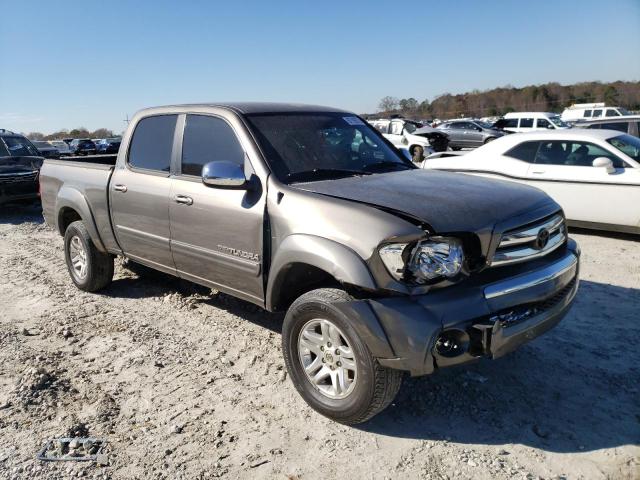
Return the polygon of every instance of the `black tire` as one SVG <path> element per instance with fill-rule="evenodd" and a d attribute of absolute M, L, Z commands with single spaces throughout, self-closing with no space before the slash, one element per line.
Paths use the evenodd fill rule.
<path fill-rule="evenodd" d="M 87 230 L 82 221 L 75 221 L 70 224 L 65 231 L 64 242 L 65 260 L 72 280 L 79 289 L 89 292 L 95 292 L 105 287 L 110 284 L 113 278 L 114 268 L 114 261 L 113 256 L 107 253 L 100 252 L 95 246 L 89 235 Z M 71 243 L 74 238 L 78 239 L 84 249 L 86 261 L 86 274 L 82 277 L 73 266 L 70 252 L 71 248 Z"/>
<path fill-rule="evenodd" d="M 487 137 L 489 138 L 485 139 L 484 144 L 490 143 L 491 141 L 495 140 L 495 137 Z"/>
<path fill-rule="evenodd" d="M 452 146 L 451 149 L 454 151 L 460 151 L 462 147 L 459 147 L 455 146 L 457 147 Z"/>
<path fill-rule="evenodd" d="M 290 377 L 295 387 L 302 397 L 314 410 L 335 421 L 345 424 L 358 424 L 366 421 L 385 409 L 393 400 L 398 392 L 402 382 L 403 372 L 382 367 L 371 354 L 368 348 L 356 332 L 348 318 L 335 308 L 334 303 L 353 300 L 346 292 L 338 289 L 317 289 L 304 294 L 293 303 L 285 316 L 282 334 L 282 340 L 285 363 Z M 339 328 L 353 351 L 358 371 L 357 378 L 353 389 L 345 398 L 337 399 L 331 398 L 322 393 L 309 379 L 300 360 L 298 348 L 298 339 L 303 326 L 312 319 L 327 319 Z"/>
<path fill-rule="evenodd" d="M 424 149 L 421 145 L 417 145 L 412 147 L 411 151 L 412 161 L 415 163 L 419 163 L 423 161 L 425 159 L 424 154 Z"/>

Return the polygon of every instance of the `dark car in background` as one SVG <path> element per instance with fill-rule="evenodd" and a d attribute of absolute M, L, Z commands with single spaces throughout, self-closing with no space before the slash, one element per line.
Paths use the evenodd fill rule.
<path fill-rule="evenodd" d="M 98 154 L 117 154 L 120 147 L 121 138 L 109 138 L 101 140 L 96 146 Z"/>
<path fill-rule="evenodd" d="M 25 137 L 0 128 L 0 205 L 6 203 L 14 201 L 33 201 L 39 199 L 39 172 L 43 159 L 37 148 Z"/>
<path fill-rule="evenodd" d="M 629 115 L 625 116 L 601 118 L 596 120 L 587 120 L 574 123 L 574 127 L 580 128 L 616 130 L 636 137 L 640 137 L 640 115 Z"/>
<path fill-rule="evenodd" d="M 71 154 L 76 156 L 85 155 L 94 155 L 98 152 L 95 144 L 92 140 L 88 139 L 74 139 L 70 144 Z"/>
<path fill-rule="evenodd" d="M 46 141 L 31 141 L 37 149 L 44 158 L 60 158 L 60 152 L 55 146 L 50 143 Z"/>
<path fill-rule="evenodd" d="M 436 128 L 448 134 L 449 146 L 454 150 L 459 150 L 462 148 L 473 148 L 478 147 L 504 135 L 504 133 L 493 128 L 490 124 L 477 120 L 456 120 L 443 122 Z"/>

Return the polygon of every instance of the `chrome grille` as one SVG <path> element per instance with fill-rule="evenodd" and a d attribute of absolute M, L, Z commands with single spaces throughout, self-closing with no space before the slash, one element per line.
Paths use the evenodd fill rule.
<path fill-rule="evenodd" d="M 4 174 L 0 174 L 0 184 L 9 184 L 27 182 L 33 182 L 36 178 L 39 172 L 28 172 L 24 173 L 18 173 Z"/>
<path fill-rule="evenodd" d="M 546 255 L 564 244 L 567 235 L 564 217 L 559 213 L 538 222 L 509 231 L 504 233 L 490 265 L 498 266 L 522 262 Z"/>

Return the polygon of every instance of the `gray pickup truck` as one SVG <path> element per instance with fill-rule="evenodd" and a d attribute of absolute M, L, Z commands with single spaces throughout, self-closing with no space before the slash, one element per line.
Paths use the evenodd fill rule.
<path fill-rule="evenodd" d="M 64 236 L 64 252 L 72 281 L 82 290 L 97 291 L 112 282 L 115 255 L 230 294 L 271 311 L 283 311 L 282 345 L 289 376 L 298 391 L 315 410 L 341 423 L 362 423 L 386 407 L 397 393 L 404 371 L 414 375 L 432 374 L 436 369 L 501 356 L 555 326 L 568 311 L 578 288 L 579 247 L 568 237 L 562 210 L 551 198 L 535 188 L 467 175 L 418 169 L 366 122 L 353 113 L 321 107 L 286 104 L 237 103 L 172 106 L 147 109 L 136 114 L 124 136 L 117 159 L 103 164 L 46 159 L 41 171 L 41 193 L 45 219 Z"/>

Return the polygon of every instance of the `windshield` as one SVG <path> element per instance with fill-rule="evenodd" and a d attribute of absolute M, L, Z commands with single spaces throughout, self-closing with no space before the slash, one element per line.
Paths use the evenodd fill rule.
<path fill-rule="evenodd" d="M 410 161 L 406 159 L 396 150 L 388 146 L 377 131 L 358 117 L 342 113 L 287 113 L 283 114 L 256 114 L 246 116 L 254 131 L 272 169 L 277 177 L 285 183 L 293 183 L 299 181 L 308 181 L 402 170 L 414 168 Z"/>
<path fill-rule="evenodd" d="M 568 128 L 569 126 L 568 124 L 563 121 L 559 115 L 554 115 L 556 116 L 552 116 L 548 117 L 549 120 L 558 127 L 564 128 Z"/>
<path fill-rule="evenodd" d="M 632 136 L 627 134 L 624 134 L 619 136 L 608 139 L 607 142 L 634 160 L 640 163 L 640 138 Z"/>
<path fill-rule="evenodd" d="M 23 137 L 14 136 L 6 136 L 2 138 L 11 156 L 40 156 L 39 152 L 27 139 Z"/>

